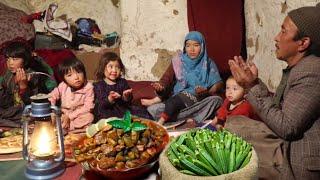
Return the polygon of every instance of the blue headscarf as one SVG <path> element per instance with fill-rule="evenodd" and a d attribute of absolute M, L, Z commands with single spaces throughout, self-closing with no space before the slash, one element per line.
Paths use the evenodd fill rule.
<path fill-rule="evenodd" d="M 174 95 L 180 92 L 185 91 L 195 95 L 195 87 L 200 86 L 208 89 L 213 85 L 221 80 L 220 74 L 214 61 L 209 58 L 207 54 L 206 46 L 205 41 L 201 33 L 196 31 L 192 31 L 187 34 L 185 38 L 183 52 L 178 53 L 178 54 L 172 61 L 173 66 L 177 82 L 174 87 Z M 187 55 L 185 47 L 188 40 L 193 40 L 199 42 L 201 46 L 201 50 L 198 58 L 192 59 Z"/>

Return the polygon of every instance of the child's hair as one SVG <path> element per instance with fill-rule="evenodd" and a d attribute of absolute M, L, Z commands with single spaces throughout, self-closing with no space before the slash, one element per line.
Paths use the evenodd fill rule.
<path fill-rule="evenodd" d="M 87 79 L 86 74 L 85 67 L 83 63 L 79 60 L 77 58 L 73 57 L 74 58 L 67 59 L 60 64 L 59 64 L 58 68 L 58 72 L 61 79 L 65 82 L 66 82 L 64 78 L 64 77 L 67 73 L 73 69 L 74 70 L 79 73 L 83 73 L 84 75 L 85 80 Z"/>
<path fill-rule="evenodd" d="M 103 80 L 105 78 L 104 71 L 107 64 L 112 61 L 118 61 L 122 75 L 125 75 L 125 67 L 120 58 L 116 53 L 111 52 L 107 52 L 103 54 L 101 59 L 100 60 L 99 65 L 95 73 L 96 77 L 96 80 Z"/>
<path fill-rule="evenodd" d="M 235 78 L 231 75 L 227 78 L 226 82 L 227 81 L 230 79 L 234 79 Z"/>
<path fill-rule="evenodd" d="M 25 44 L 27 43 L 19 42 L 13 42 L 9 44 L 3 49 L 3 53 L 6 59 L 11 57 L 12 58 L 22 58 L 23 60 L 23 64 L 25 69 L 28 69 L 31 62 L 33 58 L 32 56 L 32 52 L 30 48 Z"/>
<path fill-rule="evenodd" d="M 247 89 L 243 87 L 239 84 L 237 83 L 239 82 L 235 81 L 240 87 L 244 89 L 244 94 L 247 94 L 248 93 L 248 89 Z M 226 81 L 226 82 L 231 79 L 235 80 L 235 79 L 232 75 L 228 77 Z"/>

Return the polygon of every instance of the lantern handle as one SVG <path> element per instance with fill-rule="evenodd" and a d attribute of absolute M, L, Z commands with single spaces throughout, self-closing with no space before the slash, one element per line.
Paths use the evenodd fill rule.
<path fill-rule="evenodd" d="M 23 128 L 23 150 L 22 154 L 24 159 L 28 161 L 29 161 L 28 150 L 29 141 L 28 138 L 28 121 L 29 121 L 28 117 L 31 111 L 31 105 L 27 105 L 24 109 L 22 114 Z"/>
<path fill-rule="evenodd" d="M 59 157 L 55 158 L 55 161 L 59 161 L 60 162 L 64 161 L 65 157 L 64 151 L 65 153 L 63 136 L 61 122 L 60 116 L 61 118 L 61 111 L 57 106 L 51 105 L 51 109 L 52 109 L 56 116 L 56 126 L 58 138 L 59 149 L 61 153 L 60 153 Z"/>

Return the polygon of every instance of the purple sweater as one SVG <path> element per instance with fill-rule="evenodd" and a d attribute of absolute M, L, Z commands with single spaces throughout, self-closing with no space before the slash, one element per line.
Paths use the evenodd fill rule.
<path fill-rule="evenodd" d="M 104 118 L 113 117 L 123 117 L 125 111 L 130 110 L 131 114 L 146 118 L 150 118 L 151 117 L 148 113 L 145 108 L 134 106 L 131 103 L 132 98 L 131 97 L 129 101 L 125 101 L 121 98 L 117 99 L 112 105 L 108 100 L 108 96 L 110 92 L 110 91 L 114 91 L 122 95 L 124 90 L 130 89 L 130 85 L 129 87 L 127 80 L 123 78 L 119 78 L 116 83 L 117 84 L 111 85 L 109 85 L 103 80 L 94 83 L 95 103 L 95 115 L 97 120 Z"/>

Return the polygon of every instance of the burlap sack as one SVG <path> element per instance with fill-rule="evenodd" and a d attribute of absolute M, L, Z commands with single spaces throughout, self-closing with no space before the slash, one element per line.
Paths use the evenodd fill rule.
<path fill-rule="evenodd" d="M 234 172 L 217 176 L 193 176 L 181 173 L 173 166 L 167 157 L 167 150 L 169 146 L 168 144 L 164 151 L 160 154 L 160 159 L 159 161 L 160 165 L 161 179 L 164 180 L 193 180 L 197 179 L 206 180 L 212 179 L 217 180 L 253 180 L 258 179 L 258 158 L 256 153 L 254 149 L 252 151 L 252 156 L 249 163 L 243 168 L 240 169 Z"/>
<path fill-rule="evenodd" d="M 284 140 L 277 135 L 264 123 L 260 121 L 256 121 L 244 116 L 230 116 L 227 120 L 225 125 L 225 129 L 243 138 L 247 142 L 252 144 L 257 154 L 259 160 L 258 165 L 258 171 L 259 179 L 279 179 L 281 175 L 281 169 L 283 164 L 284 158 L 283 152 L 285 151 L 284 146 Z"/>

